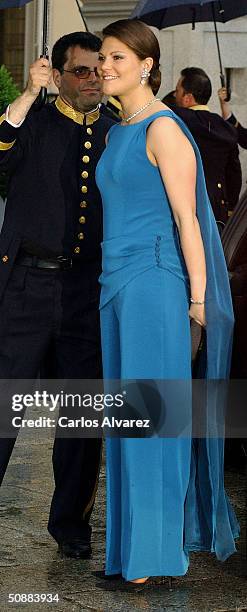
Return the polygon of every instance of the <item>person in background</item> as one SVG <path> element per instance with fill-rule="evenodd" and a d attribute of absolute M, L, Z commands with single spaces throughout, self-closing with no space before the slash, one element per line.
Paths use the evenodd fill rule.
<path fill-rule="evenodd" d="M 166 94 L 162 99 L 163 104 L 166 104 L 169 108 L 174 109 L 175 109 L 176 105 L 176 98 L 175 100 L 176 91 L 174 90 L 172 90 Z"/>
<path fill-rule="evenodd" d="M 195 67 L 189 67 L 181 70 L 181 75 L 177 83 L 175 96 L 177 105 L 174 110 L 178 116 L 182 118 L 190 130 L 199 148 L 202 159 L 208 193 L 216 220 L 221 224 L 225 224 L 238 201 L 242 183 L 242 177 L 236 133 L 233 128 L 229 125 L 217 114 L 211 112 L 208 103 L 212 94 L 211 81 L 203 69 Z"/>
<path fill-rule="evenodd" d="M 113 97 L 111 96 L 107 99 L 106 108 L 110 110 L 119 121 L 122 117 L 122 110 L 121 105 L 117 97 Z"/>
<path fill-rule="evenodd" d="M 47 357 L 52 364 L 52 377 L 59 379 L 100 379 L 102 375 L 99 315 L 99 288 L 98 279 L 101 269 L 102 214 L 100 193 L 95 183 L 95 167 L 105 146 L 105 136 L 114 121 L 111 113 L 101 106 L 102 90 L 98 72 L 98 54 L 101 44 L 100 39 L 91 33 L 76 32 L 64 36 L 55 43 L 52 54 L 52 70 L 47 59 L 39 59 L 31 66 L 26 90 L 9 107 L 0 119 L 0 169 L 11 174 L 4 221 L 0 239 L 0 379 L 35 379 Z M 88 558 L 91 553 L 91 529 L 89 521 L 95 499 L 101 452 L 100 439 L 56 438 L 54 442 L 53 459 L 55 486 L 48 527 L 50 533 L 57 542 L 62 555 L 75 558 Z M 55 102 L 46 105 L 38 112 L 32 108 L 41 88 L 49 86 L 52 76 L 60 94 Z M 16 439 L 0 438 L 0 482 L 4 475 Z"/>
<path fill-rule="evenodd" d="M 247 149 L 247 128 L 244 128 L 235 116 L 232 111 L 230 105 L 228 101 L 226 101 L 227 95 L 227 88 L 220 88 L 218 92 L 221 107 L 222 115 L 223 119 L 229 124 L 235 127 L 237 132 L 237 137 L 238 143 L 242 148 Z"/>

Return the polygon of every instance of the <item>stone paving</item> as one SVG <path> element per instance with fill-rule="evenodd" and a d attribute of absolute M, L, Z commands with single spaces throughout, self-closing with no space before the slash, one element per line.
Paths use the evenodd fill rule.
<path fill-rule="evenodd" d="M 241 538 L 238 545 L 238 553 L 222 564 L 209 554 L 191 554 L 191 565 L 187 575 L 174 581 L 173 590 L 169 591 L 167 583 L 160 586 L 139 587 L 138 592 L 130 593 L 122 582 L 110 581 L 102 581 L 92 573 L 96 570 L 102 570 L 104 563 L 104 498 L 105 476 L 102 468 L 96 505 L 93 518 L 93 545 L 94 553 L 91 561 L 62 560 L 57 554 L 55 544 L 46 531 L 50 499 L 53 487 L 51 465 L 52 437 L 47 433 L 35 432 L 35 437 L 21 432 L 2 489 L 0 507 L 1 522 L 0 535 L 1 539 L 0 556 L 1 580 L 0 612 L 28 609 L 32 612 L 55 610 L 59 612 L 114 611 L 140 611 L 145 610 L 191 612 L 208 611 L 213 612 L 236 611 L 247 611 L 247 570 L 245 528 L 246 500 L 246 479 L 244 474 L 229 471 L 226 475 L 226 486 L 235 507 L 242 529 Z M 59 602 L 21 603 L 19 594 L 58 594 Z M 16 603 L 9 603 L 9 594 L 16 594 Z"/>

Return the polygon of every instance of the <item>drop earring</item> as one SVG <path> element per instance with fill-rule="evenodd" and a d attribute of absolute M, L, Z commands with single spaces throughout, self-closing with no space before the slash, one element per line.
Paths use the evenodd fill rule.
<path fill-rule="evenodd" d="M 141 78 L 140 82 L 143 87 L 145 85 L 147 81 L 150 76 L 150 73 L 148 69 L 147 68 L 143 68 L 142 72 L 141 73 Z"/>

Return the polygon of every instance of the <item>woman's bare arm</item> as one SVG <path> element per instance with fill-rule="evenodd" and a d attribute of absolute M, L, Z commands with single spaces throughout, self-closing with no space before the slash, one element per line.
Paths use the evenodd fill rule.
<path fill-rule="evenodd" d="M 150 127 L 148 131 L 147 146 L 156 161 L 163 179 L 180 237 L 180 241 L 190 281 L 191 293 L 191 298 L 196 301 L 204 301 L 206 285 L 206 267 L 204 249 L 198 220 L 196 214 L 196 159 L 192 145 L 174 120 L 167 117 L 159 117 Z M 201 324 L 205 325 L 205 305 L 191 304 L 189 315 Z"/>

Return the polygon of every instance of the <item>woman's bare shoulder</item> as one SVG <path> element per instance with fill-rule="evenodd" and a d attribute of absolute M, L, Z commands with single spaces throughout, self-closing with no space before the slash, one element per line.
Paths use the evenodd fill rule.
<path fill-rule="evenodd" d="M 185 134 L 173 114 L 165 115 L 157 117 L 154 120 L 150 125 L 148 130 L 149 134 L 149 138 L 157 140 L 162 140 L 165 136 L 166 140 L 170 139 L 189 140 Z"/>

